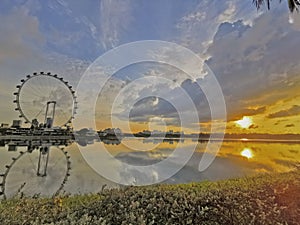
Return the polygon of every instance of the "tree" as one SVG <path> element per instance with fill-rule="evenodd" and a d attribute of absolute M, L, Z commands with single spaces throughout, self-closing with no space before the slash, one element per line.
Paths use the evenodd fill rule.
<path fill-rule="evenodd" d="M 294 12 L 296 10 L 297 12 L 300 5 L 300 0 L 287 0 L 288 5 L 290 10 L 290 12 Z M 253 0 L 253 2 L 256 6 L 258 10 L 262 5 L 266 3 L 267 4 L 267 8 L 270 9 L 271 1 L 273 0 Z M 280 2 L 283 0 L 279 0 Z"/>

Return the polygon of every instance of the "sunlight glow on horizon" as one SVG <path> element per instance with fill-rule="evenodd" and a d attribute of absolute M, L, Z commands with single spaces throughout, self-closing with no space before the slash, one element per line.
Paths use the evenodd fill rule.
<path fill-rule="evenodd" d="M 235 124 L 239 125 L 241 128 L 248 129 L 253 123 L 252 119 L 249 117 L 245 116 L 240 120 L 235 121 Z"/>
<path fill-rule="evenodd" d="M 251 149 L 247 148 L 243 148 L 245 149 L 240 153 L 241 155 L 242 156 L 248 158 L 248 159 L 253 158 L 253 154 Z"/>

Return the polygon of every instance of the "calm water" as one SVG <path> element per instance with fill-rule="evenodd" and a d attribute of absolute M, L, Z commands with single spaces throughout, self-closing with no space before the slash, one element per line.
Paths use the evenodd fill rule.
<path fill-rule="evenodd" d="M 141 166 L 156 163 L 170 156 L 176 147 L 183 152 L 191 146 L 196 144 L 196 149 L 188 163 L 177 173 L 166 181 L 166 183 L 183 183 L 195 181 L 210 180 L 216 180 L 249 175 L 257 173 L 277 171 L 282 172 L 290 170 L 295 162 L 300 162 L 300 143 L 235 142 L 231 141 L 224 142 L 215 159 L 208 169 L 203 172 L 198 171 L 199 162 L 206 148 L 206 142 L 195 142 L 191 139 L 187 139 L 182 142 L 167 142 L 159 143 L 159 141 L 123 139 L 121 144 L 117 145 L 105 144 L 102 142 L 91 143 L 82 148 L 81 151 L 99 152 L 104 151 L 104 146 L 109 153 L 117 159 L 128 164 Z M 0 147 L 0 173 L 7 176 L 1 178 L 6 182 L 2 183 L 2 190 L 7 198 L 12 196 L 19 192 L 23 192 L 27 195 L 39 194 L 44 195 L 51 195 L 57 192 L 61 193 L 65 192 L 73 194 L 95 192 L 100 191 L 103 185 L 110 187 L 118 187 L 119 185 L 99 175 L 87 164 L 79 150 L 77 143 L 72 143 L 68 146 L 50 146 L 49 159 L 47 166 L 47 175 L 43 176 L 43 169 L 46 163 L 47 154 L 41 154 L 40 169 L 40 176 L 37 176 L 37 171 L 40 154 L 38 150 L 34 149 L 31 153 L 27 152 L 27 146 L 18 147 L 15 151 L 7 146 Z M 111 176 L 124 183 L 133 184 L 138 184 L 147 179 L 158 179 L 163 172 L 159 171 L 145 171 L 141 172 L 127 169 L 114 162 L 104 157 L 100 157 L 93 159 L 98 163 L 108 169 L 107 173 L 111 172 Z M 138 149 L 142 149 L 145 151 L 136 151 L 127 146 L 134 146 Z M 20 154 L 21 151 L 25 153 Z"/>

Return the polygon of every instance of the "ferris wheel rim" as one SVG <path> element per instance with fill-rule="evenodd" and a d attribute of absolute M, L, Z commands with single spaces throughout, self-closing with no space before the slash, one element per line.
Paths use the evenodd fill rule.
<path fill-rule="evenodd" d="M 20 151 L 18 156 L 16 157 L 12 157 L 12 162 L 4 167 L 6 167 L 5 173 L 3 175 L 2 182 L 0 188 L 0 193 L 2 193 L 0 196 L 2 195 L 4 200 L 8 199 L 7 198 L 6 189 L 7 182 L 6 181 L 11 169 L 17 161 L 21 159 L 24 155 L 29 154 L 31 153 L 27 151 L 24 151 L 26 152 Z M 65 184 L 68 180 L 68 178 L 70 175 L 71 165 L 70 156 L 69 156 L 67 151 L 64 150 L 64 148 L 59 148 L 61 147 L 56 146 L 63 154 L 65 157 L 67 166 L 66 168 L 66 172 L 62 181 L 58 188 L 53 194 L 52 196 L 54 197 L 59 195 L 63 189 Z"/>
<path fill-rule="evenodd" d="M 16 99 L 12 102 L 16 103 L 17 106 L 18 107 L 14 109 L 20 113 L 19 118 L 24 118 L 26 123 L 32 124 L 32 122 L 25 114 L 22 109 L 20 102 L 20 96 L 23 86 L 30 80 L 35 77 L 42 76 L 47 76 L 55 79 L 64 84 L 64 85 L 69 91 L 71 95 L 72 99 L 72 111 L 71 115 L 67 120 L 66 122 L 59 126 L 62 127 L 66 126 L 71 123 L 74 118 L 75 113 L 76 115 L 77 103 L 78 103 L 76 100 L 77 98 L 74 91 L 72 86 L 68 84 L 68 81 L 65 81 L 63 77 L 58 76 L 57 74 L 53 74 L 49 72 L 45 73 L 43 72 L 37 73 L 39 72 L 34 72 L 33 75 L 26 75 L 26 78 L 22 79 L 21 80 L 21 84 L 16 86 L 17 90 L 18 91 L 13 93 L 16 97 Z"/>

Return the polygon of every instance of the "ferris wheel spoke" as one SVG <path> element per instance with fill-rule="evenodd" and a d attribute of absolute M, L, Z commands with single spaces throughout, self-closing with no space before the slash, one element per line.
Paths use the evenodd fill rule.
<path fill-rule="evenodd" d="M 45 80 L 47 80 L 47 78 L 42 76 L 37 76 L 32 78 L 31 77 L 32 81 L 31 85 L 34 86 L 34 87 L 38 93 L 45 93 Z M 44 83 L 43 81 L 44 79 Z"/>
<path fill-rule="evenodd" d="M 33 78 L 31 78 L 28 82 L 30 83 L 26 83 L 28 90 L 30 90 L 32 94 L 34 94 L 38 96 L 40 96 L 41 93 L 44 93 L 44 88 L 41 87 L 41 84 L 40 84 L 36 82 L 35 82 L 38 78 L 37 79 Z M 25 85 L 24 87 L 26 87 Z"/>
<path fill-rule="evenodd" d="M 22 168 L 22 164 L 18 164 L 20 165 L 16 165 L 12 168 L 14 168 L 14 171 L 10 173 L 13 174 L 17 174 L 15 175 L 22 174 L 31 174 L 29 175 L 35 174 L 36 170 L 35 171 L 35 166 L 28 166 L 27 164 L 26 170 L 23 166 Z M 23 161 L 25 161 L 24 159 Z M 22 161 L 21 163 L 23 163 Z"/>
<path fill-rule="evenodd" d="M 24 174 L 17 174 L 13 173 L 12 175 L 11 173 L 11 176 L 15 176 L 19 178 L 17 179 L 11 179 L 9 176 L 6 182 L 6 184 L 5 189 L 10 190 L 16 187 L 19 187 L 30 180 L 33 177 L 24 176 Z"/>
<path fill-rule="evenodd" d="M 35 97 L 40 98 L 40 96 L 41 90 L 37 89 L 37 85 L 32 84 L 33 81 L 30 80 L 28 81 L 24 84 L 22 88 L 25 89 L 26 89 L 26 93 L 25 94 L 32 96 L 37 96 Z M 24 94 L 23 92 L 20 93 Z"/>
<path fill-rule="evenodd" d="M 12 179 L 10 176 L 7 180 L 8 184 L 9 182 L 10 184 L 9 186 L 5 186 L 8 187 L 15 186 L 21 184 L 19 183 L 24 183 L 27 178 L 28 177 L 24 177 L 23 173 L 22 175 L 19 173 L 13 173 L 9 175 L 14 176 Z"/>
<path fill-rule="evenodd" d="M 28 89 L 27 93 L 25 94 L 28 95 L 30 96 L 28 97 L 36 96 L 34 97 L 40 98 L 41 96 L 36 93 L 36 92 L 31 89 Z"/>
<path fill-rule="evenodd" d="M 19 101 L 19 103 L 26 104 L 33 104 L 33 102 L 31 101 Z"/>
<path fill-rule="evenodd" d="M 32 166 L 32 168 L 36 173 L 37 171 L 36 166 L 30 156 L 28 156 L 30 162 Z"/>
<path fill-rule="evenodd" d="M 17 195 L 19 193 L 17 192 L 22 192 L 22 190 L 26 184 L 22 183 L 24 184 L 19 183 L 21 184 L 14 185 L 16 186 L 6 187 L 6 192 L 8 195 L 8 197 L 13 197 Z"/>
<path fill-rule="evenodd" d="M 43 91 L 43 90 L 44 86 L 43 88 L 45 82 L 44 83 L 43 80 L 45 81 L 45 79 L 47 78 L 43 77 L 36 77 L 38 78 L 33 81 L 37 81 L 36 82 L 35 86 L 40 90 L 38 91 Z M 41 78 L 42 78 L 44 79 L 42 80 Z"/>
<path fill-rule="evenodd" d="M 35 115 L 35 119 L 36 118 L 41 114 L 43 110 L 46 106 L 46 105 Z"/>
<path fill-rule="evenodd" d="M 34 95 L 38 97 L 39 97 L 40 92 L 37 88 L 37 85 L 33 85 L 32 82 L 34 81 L 31 81 L 31 83 L 27 83 L 24 85 L 24 89 L 25 87 L 29 90 L 26 92 L 32 94 L 30 95 Z M 31 79 L 33 79 L 32 77 Z"/>
<path fill-rule="evenodd" d="M 58 109 L 58 112 L 62 113 L 61 114 L 60 118 L 57 120 L 61 120 L 66 121 L 67 119 L 65 115 L 65 113 L 62 109 Z M 59 121 L 57 122 L 61 124 L 62 122 L 63 121 Z M 63 117 L 65 118 L 62 118 Z"/>
<path fill-rule="evenodd" d="M 58 86 L 53 85 L 51 89 L 50 94 L 54 92 L 57 87 Z"/>
<path fill-rule="evenodd" d="M 56 167 L 58 163 L 63 161 L 63 158 L 59 158 L 52 164 L 51 165 L 51 166 Z"/>

